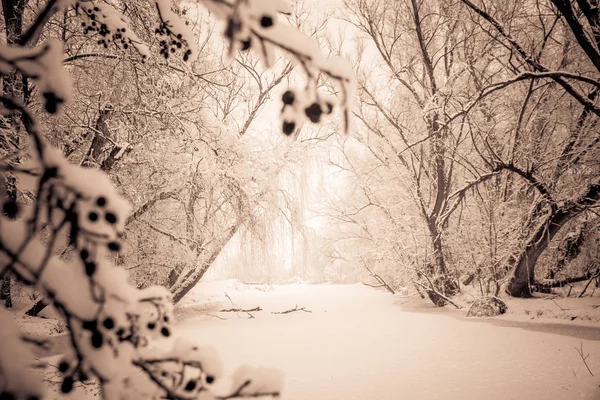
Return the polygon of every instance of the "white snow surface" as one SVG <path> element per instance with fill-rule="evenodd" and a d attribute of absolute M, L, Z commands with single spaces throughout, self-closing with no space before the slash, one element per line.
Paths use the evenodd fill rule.
<path fill-rule="evenodd" d="M 499 326 L 493 323 L 469 321 L 448 310 L 423 311 L 428 309 L 413 308 L 411 312 L 395 303 L 398 299 L 388 293 L 359 285 L 307 285 L 267 286 L 245 285 L 235 281 L 201 282 L 177 307 L 175 312 L 179 319 L 178 334 L 191 341 L 216 347 L 225 368 L 224 378 L 219 383 L 224 393 L 230 386 L 235 369 L 244 364 L 278 368 L 285 374 L 284 399 L 292 400 L 413 399 L 485 399 L 489 400 L 548 399 L 600 399 L 600 331 L 580 337 L 570 336 L 556 329 L 545 332 L 541 323 L 536 330 Z M 262 311 L 252 312 L 253 318 L 244 313 L 218 312 L 224 308 L 251 308 L 261 306 Z M 595 376 L 590 375 L 576 350 L 582 345 L 585 354 L 590 353 L 587 363 Z M 287 314 L 270 314 L 296 308 L 304 307 L 313 313 L 300 311 Z"/>

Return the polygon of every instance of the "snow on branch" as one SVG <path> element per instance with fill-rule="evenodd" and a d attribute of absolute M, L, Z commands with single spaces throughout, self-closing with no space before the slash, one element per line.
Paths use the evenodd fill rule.
<path fill-rule="evenodd" d="M 166 288 L 152 287 L 140 290 L 128 283 L 126 270 L 112 265 L 111 255 L 119 252 L 130 207 L 103 172 L 70 164 L 60 151 L 49 146 L 38 128 L 35 117 L 20 100 L 0 95 L 0 113 L 21 124 L 33 145 L 29 147 L 29 154 L 8 154 L 0 159 L 0 171 L 17 175 L 26 174 L 36 182 L 33 204 L 25 205 L 10 199 L 3 204 L 0 219 L 0 279 L 9 273 L 24 283 L 35 287 L 60 313 L 68 325 L 73 358 L 64 359 L 58 367 L 63 376 L 61 392 L 70 393 L 76 381 L 96 380 L 100 385 L 103 398 L 231 399 L 236 398 L 279 397 L 283 384 L 283 377 L 280 371 L 244 366 L 235 373 L 230 395 L 215 395 L 210 389 L 221 376 L 221 364 L 214 350 L 175 338 L 171 294 Z M 283 1 L 203 0 L 204 4 L 227 23 L 226 35 L 233 49 L 258 49 L 268 65 L 272 64 L 274 47 L 287 52 L 301 65 L 308 82 L 304 91 L 287 91 L 283 97 L 284 134 L 292 135 L 302 114 L 315 123 L 338 107 L 343 111 L 346 131 L 354 81 L 351 67 L 340 59 L 324 59 L 315 42 L 279 20 L 277 15 L 288 12 Z M 0 77 L 16 73 L 35 81 L 47 112 L 55 115 L 71 97 L 70 79 L 63 67 L 63 43 L 52 41 L 36 47 L 40 32 L 56 12 L 71 7 L 79 14 L 84 32 L 96 38 L 98 45 L 136 52 L 144 62 L 150 51 L 131 28 L 129 19 L 108 2 L 83 0 L 49 0 L 15 45 L 0 45 Z M 25 345 L 32 341 L 21 334 L 7 312 L 0 309 L 0 398 L 43 398 L 44 388 L 37 376 L 31 373 L 32 358 Z M 190 62 L 198 56 L 197 40 L 172 10 L 168 0 L 154 0 L 157 12 L 160 55 L 166 58 L 177 55 Z M 317 93 L 317 80 L 323 74 L 338 83 L 342 96 L 340 100 Z M 57 256 L 58 236 L 66 236 L 77 256 L 68 262 Z M 12 163 L 17 155 L 23 159 L 20 165 Z M 309 310 L 297 308 L 282 313 Z"/>
<path fill-rule="evenodd" d="M 16 99 L 0 96 L 0 111 L 5 115 L 16 116 L 33 143 L 26 161 L 18 166 L 12 165 L 12 154 L 0 159 L 0 171 L 10 171 L 17 175 L 25 173 L 36 179 L 33 205 L 24 205 L 8 199 L 2 206 L 3 214 L 0 218 L 0 279 L 10 273 L 22 282 L 34 286 L 60 313 L 69 327 L 69 338 L 74 357 L 60 362 L 59 369 L 63 376 L 61 392 L 72 392 L 75 381 L 94 379 L 100 384 L 103 398 L 121 398 L 125 394 L 152 389 L 154 397 L 177 399 L 204 399 L 279 396 L 282 385 L 281 373 L 241 368 L 229 395 L 219 396 L 211 393 L 211 385 L 221 377 L 221 366 L 214 350 L 174 338 L 171 294 L 166 288 L 156 287 L 139 290 L 128 282 L 126 270 L 112 265 L 109 255 L 120 251 L 120 243 L 130 208 L 104 173 L 69 164 L 60 151 L 49 146 L 39 130 L 34 115 Z M 70 80 L 62 65 L 63 54 L 61 42 L 50 42 L 42 46 L 29 48 L 2 45 L 0 49 L 0 76 L 16 72 L 37 82 L 47 113 L 59 113 L 62 104 L 70 99 Z M 7 311 L 0 310 L 0 355 L 0 398 L 43 398 L 45 388 L 30 368 L 33 359 L 26 346 L 31 340 L 20 333 Z M 84 27 L 101 35 L 103 45 L 115 44 L 126 50 L 131 44 L 143 57 L 147 50 L 130 31 L 127 19 L 108 5 L 82 2 L 53 2 L 51 7 L 77 5 L 84 14 Z M 184 47 L 189 60 L 193 39 L 182 34 L 171 13 L 157 3 L 161 16 L 162 34 L 174 35 L 182 45 L 171 42 L 178 49 Z M 77 256 L 68 263 L 56 256 L 57 238 L 65 234 Z M 42 231 L 48 239 L 40 240 Z"/>
<path fill-rule="evenodd" d="M 37 47 L 29 48 L 18 46 L 11 46 L 4 44 L 0 44 L 0 75 L 7 75 L 14 71 L 34 80 L 39 89 L 39 93 L 43 98 L 44 104 L 47 112 L 52 113 L 56 113 L 64 102 L 70 100 L 71 96 L 71 87 L 68 75 L 62 66 L 63 44 L 58 41 L 49 41 L 45 45 Z M 4 101 L 4 107 L 9 107 L 8 103 Z"/>
<path fill-rule="evenodd" d="M 336 107 L 340 108 L 342 114 L 345 132 L 348 133 L 351 102 L 355 85 L 354 73 L 350 64 L 339 57 L 325 58 L 321 52 L 315 40 L 298 32 L 295 28 L 278 19 L 279 14 L 290 14 L 287 6 L 283 0 L 202 0 L 203 4 L 218 18 L 227 22 L 224 34 L 230 43 L 229 50 L 230 57 L 237 51 L 247 51 L 253 49 L 259 53 L 268 67 L 274 63 L 274 48 L 280 49 L 292 57 L 301 67 L 307 79 L 305 89 L 287 90 L 282 97 L 283 106 L 281 114 L 283 122 L 282 128 L 284 135 L 292 135 L 305 117 L 314 123 L 319 123 L 324 114 L 331 114 Z M 317 92 L 317 82 L 320 75 L 324 75 L 335 82 L 340 90 L 342 96 L 338 99 Z"/>
<path fill-rule="evenodd" d="M 36 286 L 63 316 L 68 324 L 71 345 L 76 355 L 75 360 L 64 360 L 60 368 L 64 376 L 61 389 L 64 393 L 70 392 L 77 377 L 94 377 L 99 381 L 105 398 L 114 398 L 133 389 L 135 382 L 145 379 L 153 382 L 164 395 L 174 399 L 192 399 L 209 390 L 211 384 L 220 377 L 220 364 L 213 350 L 199 347 L 181 340 L 172 340 L 172 305 L 170 292 L 161 286 L 139 290 L 128 283 L 126 271 L 111 264 L 107 256 L 111 252 L 118 252 L 129 206 L 119 195 L 103 172 L 70 165 L 59 151 L 48 146 L 35 128 L 34 119 L 26 108 L 2 97 L 2 102 L 9 110 L 21 112 L 31 124 L 24 127 L 37 143 L 37 164 L 31 167 L 39 171 L 35 203 L 31 207 L 22 209 L 16 204 L 9 205 L 14 211 L 11 217 L 0 216 L 0 251 L 3 255 L 0 267 L 0 277 L 9 271 L 26 283 Z M 11 337 L 0 340 L 0 353 L 16 355 L 0 358 L 0 371 L 12 371 L 0 375 L 0 387 L 5 395 L 43 396 L 43 388 L 27 370 L 28 360 L 23 340 L 16 329 L 1 332 Z M 54 255 L 56 238 L 63 231 L 68 232 L 71 244 L 77 251 L 79 257 L 67 264 Z M 51 231 L 49 244 L 42 243 L 38 234 L 44 229 Z M 232 389 L 233 393 L 248 394 L 248 386 L 256 385 L 250 377 L 245 379 L 250 382 L 242 391 L 239 386 Z M 12 324 L 4 311 L 0 316 L 3 327 Z M 279 387 L 269 387 L 268 394 L 278 394 Z M 162 342 L 160 348 L 154 345 L 159 338 Z M 139 369 L 147 373 L 140 378 Z M 259 393 L 264 386 L 258 384 Z"/>

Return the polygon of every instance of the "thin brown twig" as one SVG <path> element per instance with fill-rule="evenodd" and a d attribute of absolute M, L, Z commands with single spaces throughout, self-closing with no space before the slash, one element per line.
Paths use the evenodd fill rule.
<path fill-rule="evenodd" d="M 577 352 L 580 356 L 584 364 L 591 376 L 594 376 L 587 362 L 587 358 L 589 357 L 589 352 L 588 354 L 584 356 L 583 345 L 582 341 L 580 344 L 580 348 L 578 348 L 574 347 Z"/>

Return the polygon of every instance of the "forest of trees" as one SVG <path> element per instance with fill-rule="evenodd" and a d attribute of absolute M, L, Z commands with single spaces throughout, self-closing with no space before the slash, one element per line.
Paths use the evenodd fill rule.
<path fill-rule="evenodd" d="M 159 355 L 151 362 L 140 349 L 146 337 L 167 336 L 171 310 L 210 270 L 250 281 L 362 281 L 377 274 L 394 289 L 423 296 L 442 307 L 469 286 L 482 295 L 526 297 L 579 283 L 581 295 L 600 280 L 600 11 L 596 0 L 401 0 L 348 0 L 332 3 L 331 12 L 311 12 L 311 3 L 284 1 L 205 0 L 197 2 L 144 1 L 3 0 L 1 20 L 0 190 L 3 215 L 0 219 L 0 297 L 8 309 L 18 296 L 30 296 L 25 312 L 34 317 L 50 304 L 65 316 L 81 358 L 65 369 L 66 390 L 76 373 L 98 376 L 114 394 L 128 384 L 109 369 L 125 357 L 131 363 L 117 371 L 126 377 L 139 367 L 172 398 L 195 398 L 203 386 L 198 379 L 192 386 L 170 387 L 160 376 Z M 90 348 L 111 339 L 115 350 L 130 342 L 136 353 L 87 361 Z M 149 331 L 126 321 L 141 307 L 152 306 L 162 328 Z M 199 365 L 184 357 L 188 344 L 175 343 L 173 351 L 182 367 Z M 37 395 L 39 387 L 17 378 L 14 393 Z M 250 380 L 240 380 L 237 397 L 253 394 Z M 57 280 L 88 289 L 73 296 Z M 114 274 L 124 284 L 108 288 Z M 119 300 L 128 306 L 115 312 Z"/>
<path fill-rule="evenodd" d="M 370 244 L 358 256 L 370 265 L 378 265 L 391 280 L 398 279 L 429 295 L 432 301 L 440 304 L 459 291 L 461 285 L 475 284 L 483 294 L 497 295 L 504 290 L 512 296 L 525 297 L 577 282 L 593 280 L 599 276 L 599 215 L 600 181 L 598 113 L 599 11 L 594 1 L 469 2 L 410 1 L 401 2 L 347 1 L 347 20 L 362 33 L 356 64 L 359 99 L 354 114 L 361 123 L 355 135 L 339 148 L 340 161 L 335 164 L 352 179 L 352 209 L 338 207 L 332 217 L 344 226 L 355 227 L 348 240 Z M 378 59 L 376 75 L 372 65 L 364 62 L 375 53 Z"/>

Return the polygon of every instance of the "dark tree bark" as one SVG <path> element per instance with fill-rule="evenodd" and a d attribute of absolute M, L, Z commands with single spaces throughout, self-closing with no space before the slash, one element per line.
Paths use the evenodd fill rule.
<path fill-rule="evenodd" d="M 25 314 L 29 316 L 38 316 L 39 313 L 46 308 L 48 304 L 43 300 L 45 299 L 40 299 L 28 310 L 27 310 Z"/>
<path fill-rule="evenodd" d="M 574 202 L 566 202 L 560 206 L 550 206 L 546 216 L 529 237 L 522 252 L 517 260 L 513 276 L 507 285 L 506 292 L 513 297 L 531 297 L 532 288 L 535 284 L 535 266 L 539 257 L 547 248 L 550 242 L 564 225 L 580 214 L 588 207 L 597 203 L 600 198 L 600 180 L 589 186 L 587 192 Z"/>
<path fill-rule="evenodd" d="M 221 252 L 237 232 L 242 225 L 242 222 L 239 222 L 231 228 L 221 239 L 215 246 L 213 251 L 205 258 L 199 267 L 191 270 L 182 277 L 178 278 L 178 283 L 171 287 L 171 292 L 173 295 L 173 302 L 176 304 L 200 281 L 206 272 L 214 262 Z"/>

